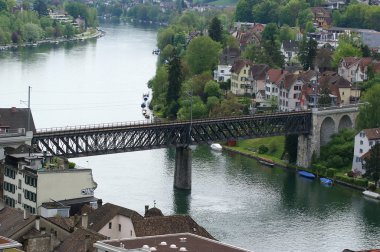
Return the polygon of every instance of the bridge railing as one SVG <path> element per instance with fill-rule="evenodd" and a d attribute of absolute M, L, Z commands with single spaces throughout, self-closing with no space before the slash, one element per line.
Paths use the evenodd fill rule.
<path fill-rule="evenodd" d="M 76 132 L 90 130 L 100 130 L 121 127 L 143 126 L 146 125 L 168 125 L 190 123 L 190 120 L 163 121 L 156 121 L 154 122 L 144 121 L 140 121 L 118 122 L 110 123 L 94 124 L 80 125 L 60 127 L 46 128 L 36 129 L 37 134 L 49 134 L 63 132 Z M 216 117 L 212 118 L 196 119 L 192 120 L 192 123 L 207 122 L 214 120 L 220 121 L 225 120 L 229 120 L 249 118 L 256 117 L 263 117 L 281 115 L 285 115 L 299 113 L 310 113 L 312 110 L 302 110 L 304 111 L 284 112 L 280 112 L 262 113 L 251 115 L 245 115 L 226 117 Z"/>

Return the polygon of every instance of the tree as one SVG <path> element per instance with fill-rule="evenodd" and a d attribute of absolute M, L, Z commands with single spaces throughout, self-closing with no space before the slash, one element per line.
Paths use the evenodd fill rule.
<path fill-rule="evenodd" d="M 247 0 L 239 0 L 236 6 L 235 19 L 240 22 L 250 22 L 253 20 L 252 13 L 252 7 Z"/>
<path fill-rule="evenodd" d="M 330 107 L 332 102 L 330 95 L 330 91 L 328 85 L 326 85 L 321 87 L 320 97 L 318 101 L 318 105 L 322 107 Z"/>
<path fill-rule="evenodd" d="M 223 29 L 221 23 L 221 21 L 216 17 L 215 16 L 212 20 L 208 30 L 208 34 L 212 40 L 213 40 L 217 42 L 221 42 L 222 40 L 222 35 Z"/>
<path fill-rule="evenodd" d="M 170 117 L 176 117 L 177 109 L 174 104 L 173 106 L 172 104 L 177 102 L 181 88 L 182 78 L 181 62 L 179 57 L 178 56 L 174 56 L 169 62 L 168 67 L 168 88 L 166 97 L 166 101 L 169 105 L 171 108 L 167 114 Z"/>
<path fill-rule="evenodd" d="M 71 24 L 67 23 L 65 26 L 64 35 L 68 38 L 72 38 L 74 36 L 75 32 L 74 28 Z"/>
<path fill-rule="evenodd" d="M 0 0 L 0 13 L 2 11 L 6 11 L 7 9 L 7 5 L 6 1 L 2 0 Z"/>
<path fill-rule="evenodd" d="M 43 31 L 42 30 L 38 25 L 32 23 L 28 23 L 24 25 L 22 29 L 22 34 L 25 41 L 30 42 L 34 42 L 40 39 Z"/>
<path fill-rule="evenodd" d="M 189 65 L 190 71 L 194 74 L 199 74 L 205 71 L 209 71 L 210 72 L 214 69 L 218 62 L 221 48 L 221 45 L 217 42 L 214 41 L 210 38 L 206 36 L 200 36 L 192 40 L 189 45 L 186 54 L 186 58 Z"/>
<path fill-rule="evenodd" d="M 178 112 L 178 119 L 183 120 L 190 119 L 191 117 L 194 119 L 198 119 L 207 116 L 207 108 L 205 104 L 204 104 L 199 96 L 190 96 L 188 95 L 184 97 L 183 96 L 180 102 L 181 107 Z"/>
<path fill-rule="evenodd" d="M 366 177 L 373 180 L 376 184 L 377 185 L 380 178 L 380 144 L 376 143 L 370 150 L 369 152 L 369 156 L 364 159 L 365 161 L 363 167 L 365 171 L 364 177 Z"/>
<path fill-rule="evenodd" d="M 263 23 L 277 23 L 280 9 L 279 5 L 276 1 L 270 0 L 266 0 L 262 2 L 261 2 L 253 7 L 252 12 L 253 17 L 253 21 Z"/>
<path fill-rule="evenodd" d="M 47 4 L 42 0 L 35 0 L 33 4 L 33 8 L 40 16 L 44 16 L 48 15 L 48 13 Z"/>
<path fill-rule="evenodd" d="M 332 61 L 333 61 L 332 57 L 333 53 L 330 49 L 326 48 L 320 48 L 322 49 L 318 50 L 315 60 L 315 65 L 318 67 L 319 71 L 319 72 L 323 73 L 324 71 L 331 70 L 332 68 Z"/>
<path fill-rule="evenodd" d="M 219 84 L 212 80 L 207 82 L 204 89 L 204 93 L 205 93 L 207 97 L 216 96 L 214 97 L 219 97 L 221 92 L 219 85 Z"/>
<path fill-rule="evenodd" d="M 358 129 L 371 128 L 373 128 L 380 127 L 380 98 L 379 100 L 380 94 L 380 84 L 375 84 L 375 85 L 368 89 L 364 94 L 362 99 L 364 104 L 361 107 L 360 105 L 359 114 L 357 119 L 357 123 Z"/>
<path fill-rule="evenodd" d="M 314 39 L 310 38 L 309 39 L 307 42 L 306 38 L 305 36 L 301 43 L 299 53 L 299 58 L 304 70 L 313 69 L 314 67 L 314 60 L 316 56 L 317 52 L 317 46 L 318 44 Z"/>
<path fill-rule="evenodd" d="M 356 47 L 349 42 L 343 39 L 339 39 L 339 44 L 333 55 L 333 64 L 336 68 L 343 57 L 351 57 L 349 56 L 356 57 L 360 57 L 362 56 L 362 52 L 360 48 Z"/>

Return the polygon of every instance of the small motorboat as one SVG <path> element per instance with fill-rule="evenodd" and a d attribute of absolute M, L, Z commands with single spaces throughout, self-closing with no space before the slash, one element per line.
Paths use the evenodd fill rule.
<path fill-rule="evenodd" d="M 144 101 L 141 105 L 141 108 L 145 108 L 146 107 L 146 103 Z"/>
<path fill-rule="evenodd" d="M 320 182 L 323 184 L 330 186 L 333 184 L 333 180 L 326 178 L 320 178 Z"/>
<path fill-rule="evenodd" d="M 268 160 L 259 160 L 260 163 L 267 166 L 272 166 L 270 167 L 274 166 L 274 163 Z"/>
<path fill-rule="evenodd" d="M 221 151 L 223 149 L 221 145 L 217 143 L 214 143 L 210 145 L 211 149 L 217 151 Z"/>
<path fill-rule="evenodd" d="M 145 94 L 143 94 L 143 100 L 146 101 L 147 101 L 149 97 L 149 93 Z"/>
<path fill-rule="evenodd" d="M 369 197 L 369 198 L 378 199 L 380 200 L 380 194 L 378 193 L 366 190 L 362 192 L 363 195 Z"/>
<path fill-rule="evenodd" d="M 303 177 L 311 179 L 314 179 L 316 176 L 313 174 L 309 172 L 303 171 L 299 171 L 298 174 Z"/>

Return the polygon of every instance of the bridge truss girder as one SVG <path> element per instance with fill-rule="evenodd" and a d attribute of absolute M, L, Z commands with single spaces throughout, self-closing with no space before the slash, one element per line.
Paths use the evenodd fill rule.
<path fill-rule="evenodd" d="M 253 138 L 293 134 L 306 134 L 310 133 L 311 127 L 311 112 L 286 113 L 258 116 L 251 116 L 234 118 L 214 119 L 167 123 L 147 124 L 85 129 L 77 129 L 41 132 L 34 135 L 32 142 L 42 150 L 57 156 L 64 156 L 69 158 L 76 157 L 97 155 L 161 148 L 186 146 L 194 144 L 209 143 L 231 139 Z"/>

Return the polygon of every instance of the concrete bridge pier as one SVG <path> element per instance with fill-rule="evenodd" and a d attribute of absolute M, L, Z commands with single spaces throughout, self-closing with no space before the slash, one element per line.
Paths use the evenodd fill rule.
<path fill-rule="evenodd" d="M 192 161 L 192 154 L 191 150 L 189 146 L 185 147 L 177 147 L 176 150 L 175 168 L 174 181 L 174 187 L 178 189 L 179 189 L 191 190 L 191 186 L 192 178 L 191 180 L 192 173 L 192 169 L 191 165 Z"/>

